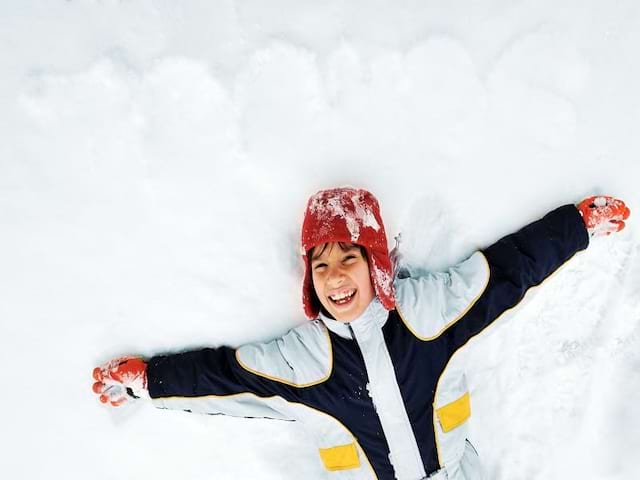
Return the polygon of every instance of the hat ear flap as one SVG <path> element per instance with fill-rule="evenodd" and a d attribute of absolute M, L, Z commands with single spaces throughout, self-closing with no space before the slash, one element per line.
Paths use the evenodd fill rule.
<path fill-rule="evenodd" d="M 371 252 L 369 264 L 370 276 L 376 295 L 386 310 L 391 310 L 395 308 L 395 295 L 393 283 L 393 278 L 392 265 L 387 252 Z"/>
<path fill-rule="evenodd" d="M 309 255 L 303 255 L 304 267 L 303 294 L 303 305 L 306 317 L 310 319 L 316 319 L 320 310 L 320 302 L 314 290 L 310 261 Z"/>

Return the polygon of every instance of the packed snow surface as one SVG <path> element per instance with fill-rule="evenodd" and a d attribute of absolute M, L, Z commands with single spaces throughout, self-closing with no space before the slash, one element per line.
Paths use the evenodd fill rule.
<path fill-rule="evenodd" d="M 402 253 L 414 272 L 441 270 L 559 206 L 595 194 L 611 194 L 625 200 L 633 212 L 623 233 L 598 239 L 473 342 L 467 353 L 472 399 L 471 435 L 492 480 L 636 479 L 640 470 L 640 129 L 640 3 L 633 0 L 450 1 L 230 0 L 173 2 L 164 0 L 6 0 L 0 3 L 0 348 L 2 477 L 14 479 L 246 479 L 320 478 L 318 453 L 294 423 L 163 412 L 142 401 L 115 411 L 100 404 L 91 390 L 93 366 L 123 354 L 151 355 L 222 344 L 235 345 L 272 338 L 303 322 L 299 234 L 305 202 L 316 190 L 347 184 L 369 189 L 379 198 L 389 240 L 402 230 Z"/>

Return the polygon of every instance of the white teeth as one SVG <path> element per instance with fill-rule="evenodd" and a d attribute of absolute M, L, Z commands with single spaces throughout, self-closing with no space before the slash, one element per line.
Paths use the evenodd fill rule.
<path fill-rule="evenodd" d="M 351 291 L 346 292 L 336 295 L 332 295 L 328 296 L 333 300 L 336 301 L 341 300 L 345 298 L 349 297 L 355 293 L 355 290 L 351 290 Z"/>

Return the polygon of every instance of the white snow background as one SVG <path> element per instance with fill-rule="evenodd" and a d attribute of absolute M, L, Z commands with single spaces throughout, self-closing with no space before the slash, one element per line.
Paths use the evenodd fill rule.
<path fill-rule="evenodd" d="M 303 322 L 298 238 L 305 200 L 318 189 L 347 184 L 369 188 L 379 198 L 389 238 L 402 230 L 405 260 L 422 269 L 443 269 L 561 205 L 595 193 L 616 195 L 626 201 L 633 212 L 625 232 L 595 241 L 534 293 L 516 310 L 475 339 L 468 353 L 472 396 L 472 435 L 491 479 L 636 479 L 640 470 L 640 96 L 640 4 L 634 0 L 426 1 L 262 0 L 208 1 L 132 0 L 4 1 L 0 4 L 0 473 L 4 479 L 280 479 L 323 478 L 317 453 L 294 423 L 159 411 L 144 403 L 116 410 L 101 405 L 91 390 L 93 366 L 121 354 L 151 355 L 200 347 L 270 339 Z"/>

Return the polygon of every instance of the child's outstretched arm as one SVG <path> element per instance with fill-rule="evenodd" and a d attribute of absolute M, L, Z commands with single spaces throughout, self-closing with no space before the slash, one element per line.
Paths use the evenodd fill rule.
<path fill-rule="evenodd" d="M 410 330 L 419 338 L 426 341 L 441 339 L 447 346 L 447 351 L 455 351 L 508 310 L 516 306 L 530 288 L 540 284 L 574 255 L 588 246 L 590 237 L 604 235 L 622 230 L 630 212 L 622 201 L 609 197 L 590 197 L 575 205 L 566 205 L 551 212 L 541 219 L 502 239 L 445 272 L 437 273 L 425 277 L 403 279 L 396 282 L 398 311 Z"/>
<path fill-rule="evenodd" d="M 228 347 L 209 348 L 170 355 L 153 357 L 147 360 L 137 357 L 125 357 L 112 360 L 94 369 L 93 376 L 96 381 L 93 385 L 93 392 L 98 394 L 101 402 L 116 407 L 138 399 L 150 400 L 157 408 L 178 409 L 196 413 L 221 414 L 243 417 L 290 419 L 279 406 L 296 394 L 286 387 L 243 369 L 236 358 L 236 350 Z"/>
<path fill-rule="evenodd" d="M 133 357 L 126 357 L 108 362 L 94 370 L 93 391 L 100 396 L 102 402 L 117 407 L 137 397 L 151 399 L 155 407 L 178 409 L 201 413 L 227 414 L 231 416 L 291 419 L 291 402 L 299 402 L 303 389 L 326 380 L 331 370 L 331 347 L 327 330 L 319 321 L 307 323 L 272 341 L 245 345 L 236 349 L 228 347 L 208 348 L 183 353 L 153 357 L 147 361 Z"/>

